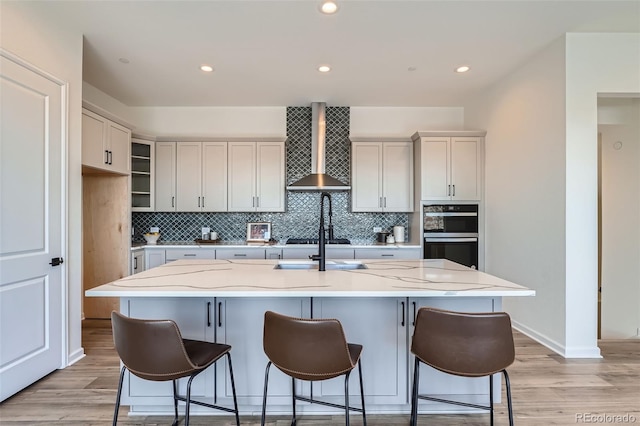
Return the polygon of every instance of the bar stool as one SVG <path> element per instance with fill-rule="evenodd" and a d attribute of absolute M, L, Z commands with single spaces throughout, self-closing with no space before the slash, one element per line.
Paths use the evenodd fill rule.
<path fill-rule="evenodd" d="M 113 426 L 117 424 L 124 374 L 126 370 L 140 378 L 155 381 L 173 381 L 174 419 L 173 425 L 178 425 L 178 401 L 186 402 L 185 417 L 185 426 L 189 425 L 189 412 L 191 403 L 228 412 L 235 414 L 236 426 L 240 425 L 230 353 L 231 346 L 222 344 L 187 339 L 183 339 L 175 322 L 171 320 L 155 320 L 133 319 L 113 311 L 111 316 L 114 344 L 123 365 L 120 375 L 113 421 Z M 229 367 L 234 403 L 233 409 L 190 399 L 193 378 L 213 364 L 226 354 Z M 186 396 L 177 396 L 177 378 L 189 377 Z"/>
<path fill-rule="evenodd" d="M 493 426 L 493 374 L 502 372 L 505 378 L 509 419 L 509 424 L 513 426 L 513 418 L 510 383 L 506 368 L 514 362 L 515 351 L 509 314 L 502 312 L 476 313 L 462 313 L 424 307 L 419 309 L 416 320 L 411 349 L 415 357 L 412 395 L 411 426 L 417 425 L 417 413 L 418 399 L 427 400 L 489 410 L 491 422 Z M 489 406 L 440 399 L 418 394 L 419 380 L 419 367 L 421 362 L 448 374 L 467 377 L 489 377 Z"/>
<path fill-rule="evenodd" d="M 319 404 L 332 407 L 345 409 L 346 426 L 349 426 L 349 410 L 362 412 L 364 425 L 366 426 L 366 418 L 361 363 L 360 358 L 362 345 L 347 343 L 341 324 L 337 319 L 304 319 L 285 316 L 268 310 L 265 314 L 263 343 L 264 351 L 269 360 L 266 366 L 261 423 L 264 426 L 265 422 L 269 371 L 272 364 L 292 379 L 292 396 L 293 410 L 292 425 L 296 425 L 296 400 Z M 336 377 L 345 375 L 345 405 L 340 405 L 296 395 L 295 388 L 295 380 L 320 381 Z M 349 407 L 349 375 L 358 364 L 362 408 Z"/>

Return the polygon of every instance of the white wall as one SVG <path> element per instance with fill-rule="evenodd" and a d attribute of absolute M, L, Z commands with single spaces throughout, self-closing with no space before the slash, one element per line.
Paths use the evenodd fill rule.
<path fill-rule="evenodd" d="M 518 70 L 468 104 L 465 110 L 465 127 L 487 128 L 486 147 L 487 271 L 535 289 L 538 295 L 532 299 L 506 300 L 504 306 L 513 316 L 517 326 L 566 357 L 598 357 L 597 338 L 597 103 L 598 93 L 640 93 L 640 34 L 568 34 L 548 47 Z"/>
<path fill-rule="evenodd" d="M 129 107 L 96 88 L 85 82 L 84 86 L 83 100 L 113 115 L 112 119 L 121 118 L 123 125 L 130 127 L 134 133 L 162 137 L 180 136 L 185 137 L 286 137 L 286 107 Z"/>
<path fill-rule="evenodd" d="M 564 244 L 564 166 L 565 162 L 564 143 L 565 131 L 564 86 L 564 40 L 560 39 L 546 48 L 521 68 L 469 104 L 465 109 L 465 126 L 486 129 L 485 150 L 485 215 L 486 219 L 485 268 L 488 272 L 536 290 L 536 297 L 505 300 L 504 307 L 512 316 L 515 325 L 559 352 L 563 352 L 565 339 Z"/>
<path fill-rule="evenodd" d="M 68 361 L 73 362 L 83 356 L 83 350 L 81 346 L 81 305 L 82 277 L 81 270 L 82 248 L 81 229 L 82 217 L 81 199 L 82 195 L 81 160 L 81 110 L 82 88 L 82 34 L 67 28 L 60 28 L 51 24 L 50 20 L 39 11 L 37 6 L 30 2 L 16 2 L 2 1 L 0 17 L 0 45 L 8 51 L 69 84 L 69 128 L 67 145 L 68 159 L 67 207 L 68 213 L 67 246 L 68 250 L 65 262 L 68 274 L 67 288 L 68 302 Z"/>
<path fill-rule="evenodd" d="M 637 337 L 637 330 L 640 325 L 640 121 L 640 99 L 608 99 L 599 101 L 598 115 L 599 131 L 603 137 L 600 149 L 601 169 L 601 283 L 602 289 L 601 338 L 608 339 Z"/>
<path fill-rule="evenodd" d="M 567 339 L 566 344 L 568 356 L 588 355 L 596 344 L 597 316 L 597 253 L 598 249 L 597 228 L 597 93 L 640 93 L 640 34 L 567 34 L 566 111 L 567 115 L 566 155 L 567 159 L 566 170 L 567 181 L 566 190 L 566 241 L 567 250 L 566 257 Z"/>
<path fill-rule="evenodd" d="M 429 130 L 464 130 L 464 109 L 459 107 L 350 107 L 350 136 L 355 137 L 411 137 L 416 131 Z"/>

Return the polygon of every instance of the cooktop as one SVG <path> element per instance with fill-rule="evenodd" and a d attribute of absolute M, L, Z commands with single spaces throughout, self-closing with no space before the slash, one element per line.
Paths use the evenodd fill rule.
<path fill-rule="evenodd" d="M 289 238 L 285 244 L 318 244 L 319 241 L 318 238 Z M 328 244 L 350 244 L 350 240 L 342 238 L 338 238 L 336 239 L 327 239 L 326 242 Z"/>

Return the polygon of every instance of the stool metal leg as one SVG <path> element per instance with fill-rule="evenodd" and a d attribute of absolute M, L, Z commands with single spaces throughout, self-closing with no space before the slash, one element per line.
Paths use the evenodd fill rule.
<path fill-rule="evenodd" d="M 267 364 L 265 371 L 265 378 L 264 382 L 263 399 L 262 411 L 261 422 L 261 426 L 265 426 L 267 396 L 269 370 L 272 363 L 270 360 Z"/>
<path fill-rule="evenodd" d="M 295 382 L 295 378 L 293 377 L 291 378 L 292 388 L 292 419 L 291 426 L 295 426 L 297 421 L 296 416 L 296 397 Z"/>
<path fill-rule="evenodd" d="M 512 403 L 511 393 L 510 382 L 508 374 L 506 370 L 502 370 L 505 378 L 505 382 L 507 397 L 508 408 L 509 420 L 509 424 L 510 426 L 514 426 Z"/>
<path fill-rule="evenodd" d="M 174 404 L 174 420 L 172 426 L 177 426 L 179 422 L 178 415 L 178 397 L 177 380 L 173 379 L 175 380 L 172 380 L 173 400 Z"/>
<path fill-rule="evenodd" d="M 417 426 L 417 411 L 418 399 L 419 377 L 419 361 L 416 356 L 414 364 L 414 369 L 413 386 L 412 393 L 411 416 L 411 426 Z"/>
<path fill-rule="evenodd" d="M 494 411 L 493 406 L 494 408 L 493 399 L 494 401 L 493 394 L 493 375 L 489 375 L 489 402 L 490 418 L 490 422 L 491 426 L 495 425 L 494 424 Z"/>
<path fill-rule="evenodd" d="M 362 409 L 363 419 L 363 426 L 367 426 L 365 407 L 365 403 L 364 390 L 363 384 L 362 365 L 361 360 L 358 361 L 358 362 L 360 386 L 361 396 Z"/>
<path fill-rule="evenodd" d="M 117 422 L 120 404 L 121 398 L 121 394 L 124 376 L 126 368 L 124 365 L 121 370 L 118 387 L 116 401 L 114 414 L 113 421 L 113 426 L 117 426 Z"/>
<path fill-rule="evenodd" d="M 350 372 L 345 373 L 345 417 L 346 415 L 345 422 L 345 426 L 349 426 L 349 395 L 349 382 Z"/>
<path fill-rule="evenodd" d="M 190 410 L 191 394 L 191 385 L 194 378 L 196 374 L 194 374 L 190 376 L 190 377 L 187 384 L 186 405 L 185 412 L 185 421 L 184 425 L 187 426 L 189 425 Z"/>
<path fill-rule="evenodd" d="M 234 378 L 232 365 L 230 353 L 228 352 L 226 353 L 227 357 L 230 375 L 233 397 L 235 413 L 236 421 L 236 426 L 240 426 L 239 412 L 238 407 L 236 393 Z"/>

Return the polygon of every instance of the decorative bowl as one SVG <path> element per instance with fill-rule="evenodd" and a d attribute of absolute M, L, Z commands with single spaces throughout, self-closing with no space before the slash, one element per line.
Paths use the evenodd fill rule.
<path fill-rule="evenodd" d="M 143 236 L 148 244 L 157 244 L 157 240 L 159 239 L 160 235 L 160 233 L 144 233 Z"/>

